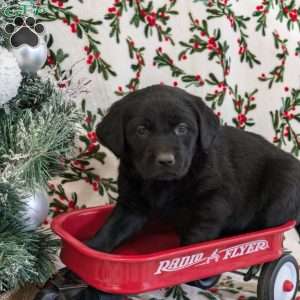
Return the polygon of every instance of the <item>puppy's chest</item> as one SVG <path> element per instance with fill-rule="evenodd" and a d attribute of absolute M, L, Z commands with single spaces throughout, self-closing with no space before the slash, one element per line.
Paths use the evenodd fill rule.
<path fill-rule="evenodd" d="M 174 186 L 171 187 L 165 186 L 158 188 L 152 188 L 150 192 L 145 189 L 144 194 L 144 199 L 149 209 L 149 213 L 153 216 L 163 218 L 167 220 L 172 218 L 177 215 L 180 210 L 181 205 L 182 201 L 181 200 L 183 196 L 181 192 Z"/>

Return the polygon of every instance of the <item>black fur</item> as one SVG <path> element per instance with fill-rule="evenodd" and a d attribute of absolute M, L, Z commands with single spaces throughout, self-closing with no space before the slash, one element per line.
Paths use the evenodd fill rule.
<path fill-rule="evenodd" d="M 117 206 L 108 221 L 87 244 L 92 248 L 109 252 L 140 230 L 148 220 L 155 216 L 175 225 L 183 245 L 215 239 L 219 237 L 279 225 L 291 219 L 300 220 L 300 164 L 298 160 L 268 142 L 261 136 L 228 126 L 220 126 L 217 118 L 201 99 L 177 88 L 156 85 L 143 89 L 128 95 L 113 105 L 109 113 L 97 127 L 97 134 L 101 142 L 110 149 L 120 158 L 119 177 L 119 198 Z"/>

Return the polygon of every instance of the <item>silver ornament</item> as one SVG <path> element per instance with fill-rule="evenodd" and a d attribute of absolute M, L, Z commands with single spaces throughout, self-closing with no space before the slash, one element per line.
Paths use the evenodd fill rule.
<path fill-rule="evenodd" d="M 23 72 L 34 73 L 38 71 L 45 63 L 47 58 L 47 52 L 48 50 L 46 44 L 44 40 L 41 40 L 39 45 L 35 47 L 32 47 L 28 45 L 23 45 L 17 48 L 12 48 L 12 52 L 16 58 L 20 68 Z"/>
<path fill-rule="evenodd" d="M 33 195 L 31 195 L 23 200 L 25 204 L 23 213 L 24 225 L 27 230 L 34 230 L 40 226 L 43 223 L 47 216 L 49 211 L 49 207 L 48 198 L 46 192 L 42 191 L 38 191 Z"/>

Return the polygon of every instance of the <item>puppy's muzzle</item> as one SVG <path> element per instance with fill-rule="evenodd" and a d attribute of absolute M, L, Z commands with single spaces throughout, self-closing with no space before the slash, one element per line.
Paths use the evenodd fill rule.
<path fill-rule="evenodd" d="M 164 167 L 170 167 L 174 165 L 175 165 L 175 155 L 173 153 L 169 152 L 160 152 L 162 153 L 158 153 L 156 156 L 155 162 L 157 166 Z"/>

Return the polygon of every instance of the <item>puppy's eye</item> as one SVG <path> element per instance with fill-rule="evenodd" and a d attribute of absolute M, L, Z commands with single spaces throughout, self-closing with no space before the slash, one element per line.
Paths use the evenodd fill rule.
<path fill-rule="evenodd" d="M 180 123 L 180 124 L 176 126 L 174 132 L 175 130 L 175 134 L 179 136 L 182 135 L 186 135 L 188 132 L 188 125 L 185 123 Z"/>
<path fill-rule="evenodd" d="M 145 126 L 141 125 L 139 126 L 138 126 L 136 130 L 136 134 L 140 136 L 145 136 L 149 134 L 149 131 Z"/>

